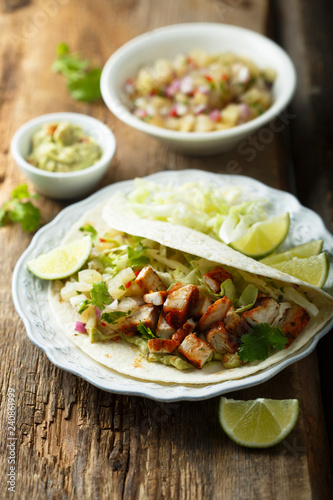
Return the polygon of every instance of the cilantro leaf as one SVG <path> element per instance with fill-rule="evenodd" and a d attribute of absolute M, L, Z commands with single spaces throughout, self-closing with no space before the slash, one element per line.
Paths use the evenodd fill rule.
<path fill-rule="evenodd" d="M 128 256 L 129 264 L 132 267 L 143 267 L 148 264 L 150 262 L 148 257 L 144 255 L 145 250 L 146 252 L 147 247 L 143 247 L 142 243 L 140 242 L 134 249 L 130 247 L 127 248 L 127 252 Z"/>
<path fill-rule="evenodd" d="M 24 231 L 32 232 L 40 226 L 41 220 L 40 210 L 36 207 L 29 201 L 24 202 L 13 202 L 12 209 L 8 213 L 9 218 L 14 222 L 19 222 L 21 225 Z"/>
<path fill-rule="evenodd" d="M 272 327 L 266 323 L 256 325 L 248 334 L 243 335 L 241 339 L 242 343 L 238 351 L 239 358 L 244 362 L 248 362 L 265 360 L 269 357 L 271 348 L 279 350 L 283 349 L 289 340 L 287 338 L 280 328 L 276 327 Z"/>
<path fill-rule="evenodd" d="M 111 303 L 112 299 L 107 287 L 106 283 L 102 281 L 98 282 L 94 282 L 90 293 L 91 295 L 91 303 L 101 310 L 105 307 L 103 306 Z"/>
<path fill-rule="evenodd" d="M 132 312 L 130 311 L 125 312 L 123 311 L 112 311 L 108 313 L 103 313 L 101 316 L 101 320 L 105 320 L 108 323 L 113 324 L 117 322 L 119 318 L 124 317 L 130 314 Z"/>
<path fill-rule="evenodd" d="M 85 225 L 79 228 L 80 231 L 90 233 L 91 239 L 94 240 L 96 239 L 97 235 L 98 234 L 96 230 L 93 226 L 89 224 L 85 224 Z"/>
<path fill-rule="evenodd" d="M 58 45 L 56 52 L 56 58 L 52 66 L 52 70 L 65 76 L 67 81 L 67 88 L 73 98 L 79 101 L 89 102 L 97 100 L 101 97 L 100 87 L 101 67 L 90 67 L 90 60 L 81 58 L 79 54 L 71 53 L 69 47 L 65 42 Z"/>
<path fill-rule="evenodd" d="M 140 321 L 139 326 L 138 324 L 137 329 L 141 334 L 143 339 L 148 339 L 148 340 L 157 338 L 150 328 L 146 326 Z"/>
<path fill-rule="evenodd" d="M 101 97 L 100 84 L 100 79 L 102 70 L 99 68 L 93 68 L 93 69 L 86 71 L 82 73 L 72 73 L 67 83 L 68 89 L 72 97 L 76 100 L 85 102 L 89 102 L 97 100 Z"/>
<path fill-rule="evenodd" d="M 88 308 L 91 303 L 91 300 L 87 299 L 85 299 L 82 303 L 80 309 L 78 311 L 79 314 L 81 314 Z"/>
<path fill-rule="evenodd" d="M 11 222 L 19 222 L 23 230 L 30 232 L 32 232 L 40 226 L 41 222 L 41 217 L 40 210 L 30 202 L 27 198 L 38 198 L 38 196 L 30 193 L 26 184 L 18 185 L 12 192 L 12 196 L 10 200 L 8 200 L 0 210 L 0 227 Z M 26 202 L 22 200 L 26 198 Z"/>

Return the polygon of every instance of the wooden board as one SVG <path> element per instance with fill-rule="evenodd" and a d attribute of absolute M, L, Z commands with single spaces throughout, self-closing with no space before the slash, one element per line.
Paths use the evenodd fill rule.
<path fill-rule="evenodd" d="M 243 449 L 232 443 L 220 429 L 217 416 L 218 398 L 202 402 L 163 404 L 143 398 L 113 395 L 102 391 L 51 364 L 44 353 L 30 342 L 12 304 L 10 286 L 12 272 L 18 258 L 31 241 L 31 236 L 15 226 L 0 229 L 1 264 L 0 312 L 1 382 L 1 498 L 10 498 L 6 486 L 8 467 L 8 388 L 15 389 L 16 401 L 15 458 L 17 498 L 81 499 L 155 499 L 159 498 L 292 499 L 328 498 L 332 488 L 329 449 L 316 353 L 287 369 L 270 381 L 257 387 L 228 395 L 245 399 L 258 397 L 299 398 L 301 410 L 299 421 L 293 432 L 284 442 L 273 449 L 263 451 Z M 205 158 L 183 156 L 132 130 L 112 116 L 103 103 L 87 104 L 74 102 L 66 91 L 64 79 L 50 70 L 58 42 L 64 41 L 97 64 L 103 65 L 112 52 L 134 36 L 159 26 L 181 22 L 208 21 L 231 23 L 276 36 L 292 50 L 291 27 L 296 15 L 297 51 L 294 55 L 309 67 L 311 54 L 305 53 L 304 28 L 308 34 L 311 27 L 302 25 L 305 16 L 299 0 L 269 4 L 266 0 L 191 0 L 160 2 L 149 0 L 100 0 L 94 3 L 87 0 L 48 0 L 44 2 L 17 0 L 3 0 L 0 4 L 0 59 L 0 205 L 6 200 L 15 186 L 24 181 L 9 152 L 10 142 L 15 130 L 27 120 L 43 113 L 66 110 L 87 113 L 105 122 L 115 132 L 118 148 L 112 167 L 100 186 L 162 170 L 197 168 L 215 172 L 248 175 L 274 187 L 292 191 L 297 185 L 302 201 L 321 213 L 332 229 L 332 184 L 327 167 L 311 200 L 307 196 L 310 184 L 304 189 L 299 158 L 294 169 L 292 152 L 300 133 L 295 125 L 302 123 L 301 110 L 297 99 L 283 131 L 267 144 L 259 143 L 253 159 L 238 148 L 226 154 Z M 39 201 L 44 223 L 49 222 L 67 204 L 43 198 Z M 306 97 L 310 91 L 304 83 L 310 74 L 302 67 L 300 92 Z M 307 118 L 312 119 L 310 102 L 305 98 Z M 315 138 L 317 147 L 323 153 L 319 139 Z M 313 140 L 311 126 L 307 137 Z M 290 151 L 287 146 L 289 139 L 293 143 Z M 328 201 L 320 203 L 321 194 Z"/>

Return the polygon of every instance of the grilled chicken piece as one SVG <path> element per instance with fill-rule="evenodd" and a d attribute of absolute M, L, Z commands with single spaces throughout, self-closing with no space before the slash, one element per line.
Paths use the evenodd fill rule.
<path fill-rule="evenodd" d="M 238 342 L 232 334 L 228 333 L 223 322 L 224 321 L 219 321 L 212 325 L 212 326 L 206 333 L 206 338 L 209 344 L 210 344 L 215 348 L 216 352 L 223 353 L 226 351 L 233 353 L 237 351 L 239 347 Z"/>
<path fill-rule="evenodd" d="M 212 326 L 215 322 L 223 320 L 227 313 L 231 305 L 231 300 L 226 297 L 222 297 L 224 298 L 219 299 L 209 307 L 205 313 L 200 319 L 198 323 L 198 329 L 201 331 L 206 330 Z"/>
<path fill-rule="evenodd" d="M 146 303 L 148 303 L 152 304 L 156 306 L 160 306 L 163 305 L 168 293 L 167 291 L 155 291 L 157 292 L 152 292 L 144 295 L 143 298 Z"/>
<path fill-rule="evenodd" d="M 151 292 L 162 291 L 166 290 L 165 286 L 156 272 L 152 268 L 151 266 L 147 266 L 142 269 L 136 278 L 135 282 L 142 290 L 146 294 Z"/>
<path fill-rule="evenodd" d="M 192 311 L 191 312 L 191 317 L 192 315 L 195 319 L 199 319 L 206 312 L 208 308 L 213 302 L 212 300 L 207 297 L 200 297 L 197 302 L 194 306 Z"/>
<path fill-rule="evenodd" d="M 305 327 L 309 321 L 310 318 L 309 315 L 305 309 L 297 305 L 293 305 L 286 310 L 283 316 L 278 323 L 277 326 L 281 328 L 281 329 L 288 339 L 288 345 L 292 344 L 292 341 L 296 339 L 298 335 Z"/>
<path fill-rule="evenodd" d="M 158 318 L 158 309 L 151 304 L 146 304 L 141 306 L 133 312 L 119 328 L 122 332 L 129 336 L 134 336 L 137 332 L 137 326 L 142 322 L 144 326 L 148 327 L 153 330 L 155 330 Z"/>
<path fill-rule="evenodd" d="M 170 339 L 175 332 L 175 329 L 168 324 L 164 316 L 163 312 L 161 312 L 158 321 L 156 331 L 156 336 L 163 339 Z"/>
<path fill-rule="evenodd" d="M 163 310 L 167 323 L 175 329 L 179 329 L 186 321 L 195 303 L 199 297 L 198 287 L 196 285 L 188 284 L 178 288 L 177 285 L 170 290 L 163 306 Z"/>
<path fill-rule="evenodd" d="M 169 354 L 175 351 L 179 345 L 179 342 L 175 341 L 176 340 L 164 339 L 152 339 L 148 341 L 148 348 L 150 353 L 169 353 Z"/>
<path fill-rule="evenodd" d="M 261 323 L 267 323 L 271 325 L 273 323 L 279 312 L 279 304 L 273 299 L 267 296 L 261 296 L 256 302 L 255 307 L 247 311 L 242 314 L 242 318 L 246 320 L 250 326 L 254 326 Z"/>
<path fill-rule="evenodd" d="M 196 321 L 192 319 L 188 319 L 181 328 L 176 331 L 172 336 L 172 340 L 177 341 L 180 343 L 184 340 L 187 335 L 193 331 L 196 325 Z"/>
<path fill-rule="evenodd" d="M 220 292 L 221 286 L 222 283 L 227 279 L 233 279 L 232 275 L 228 272 L 221 266 L 216 266 L 215 268 L 210 271 L 209 271 L 202 276 L 203 279 L 211 289 L 214 293 L 216 293 Z"/>
<path fill-rule="evenodd" d="M 249 324 L 237 313 L 236 313 L 235 309 L 232 305 L 226 315 L 224 319 L 224 324 L 228 333 L 232 334 L 235 339 L 240 338 L 244 334 L 248 333 L 250 329 Z"/>
<path fill-rule="evenodd" d="M 189 333 L 178 348 L 178 352 L 182 355 L 192 364 L 197 368 L 201 369 L 204 364 L 211 359 L 214 351 L 213 347 L 209 345 L 209 343 L 201 339 L 194 334 L 196 333 Z"/>

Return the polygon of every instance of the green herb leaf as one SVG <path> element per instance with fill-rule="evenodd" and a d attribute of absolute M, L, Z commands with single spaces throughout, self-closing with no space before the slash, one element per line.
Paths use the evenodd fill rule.
<path fill-rule="evenodd" d="M 87 308 L 88 310 L 89 305 L 91 304 L 91 300 L 87 299 L 85 299 L 82 303 L 80 309 L 78 311 L 79 314 L 82 314 Z"/>
<path fill-rule="evenodd" d="M 71 53 L 69 47 L 65 42 L 58 45 L 56 52 L 56 58 L 52 66 L 52 70 L 65 76 L 67 80 L 67 87 L 72 97 L 76 100 L 90 102 L 100 99 L 101 95 L 100 88 L 100 84 L 101 68 L 97 67 L 91 67 L 89 59 L 81 59 L 80 55 L 76 53 Z"/>
<path fill-rule="evenodd" d="M 150 328 L 146 326 L 140 321 L 139 326 L 138 324 L 137 329 L 141 334 L 143 339 L 153 339 L 157 338 Z"/>
<path fill-rule="evenodd" d="M 68 89 L 72 97 L 76 100 L 85 102 L 89 102 L 98 100 L 101 96 L 100 86 L 101 68 L 94 68 L 90 70 L 83 73 L 71 74 L 71 75 L 67 83 Z"/>
<path fill-rule="evenodd" d="M 90 233 L 91 239 L 94 240 L 96 239 L 98 233 L 97 232 L 94 227 L 89 224 L 85 224 L 85 225 L 79 228 L 80 231 Z"/>
<path fill-rule="evenodd" d="M 19 222 L 23 230 L 31 232 L 38 228 L 41 223 L 41 217 L 40 210 L 32 204 L 30 200 L 23 201 L 23 199 L 32 198 L 36 198 L 37 196 L 30 193 L 26 184 L 18 185 L 12 192 L 12 196 L 10 200 L 8 200 L 0 210 L 0 227 L 11 222 Z"/>
<path fill-rule="evenodd" d="M 238 351 L 238 354 L 241 361 L 245 362 L 249 362 L 265 360 L 269 357 L 271 348 L 279 350 L 283 349 L 289 340 L 287 338 L 280 328 L 276 327 L 271 327 L 268 323 L 263 323 L 255 326 L 249 333 L 242 336 L 241 339 L 242 343 Z"/>
<path fill-rule="evenodd" d="M 112 298 L 108 290 L 106 283 L 102 281 L 98 282 L 94 282 L 90 293 L 91 295 L 91 303 L 101 310 L 105 307 L 103 306 L 106 305 L 111 304 Z"/>
<path fill-rule="evenodd" d="M 119 319 L 119 318 L 124 317 L 130 314 L 132 312 L 130 311 L 125 312 L 121 311 L 112 311 L 108 313 L 103 313 L 101 316 L 101 320 L 103 320 L 107 322 L 108 323 L 112 324 L 116 323 Z"/>
<path fill-rule="evenodd" d="M 144 255 L 145 250 L 146 252 L 147 247 L 143 247 L 142 243 L 140 242 L 134 249 L 130 247 L 127 248 L 127 249 L 129 264 L 132 267 L 143 267 L 148 264 L 150 262 L 148 257 Z"/>

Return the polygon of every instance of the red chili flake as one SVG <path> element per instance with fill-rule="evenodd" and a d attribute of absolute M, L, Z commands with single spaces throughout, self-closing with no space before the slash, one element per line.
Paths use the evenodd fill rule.
<path fill-rule="evenodd" d="M 105 327 L 106 326 L 107 326 L 105 322 L 101 322 L 101 325 Z"/>
<path fill-rule="evenodd" d="M 101 243 L 102 241 L 102 243 L 108 241 L 105 239 L 100 237 L 99 239 Z"/>
<path fill-rule="evenodd" d="M 205 75 L 205 79 L 209 82 L 213 82 L 213 77 L 210 75 Z"/>
<path fill-rule="evenodd" d="M 136 270 L 134 273 L 136 277 L 138 276 L 142 269 L 138 269 L 140 270 Z"/>
<path fill-rule="evenodd" d="M 228 76 L 226 74 L 222 74 L 221 79 L 223 81 L 227 81 L 228 80 Z"/>
<path fill-rule="evenodd" d="M 125 288 L 129 288 L 131 285 L 131 281 L 130 281 L 125 284 Z"/>

